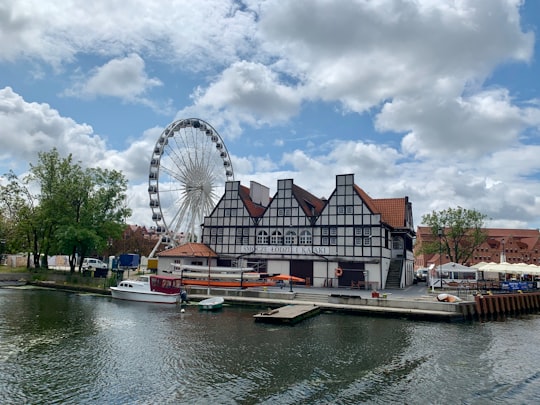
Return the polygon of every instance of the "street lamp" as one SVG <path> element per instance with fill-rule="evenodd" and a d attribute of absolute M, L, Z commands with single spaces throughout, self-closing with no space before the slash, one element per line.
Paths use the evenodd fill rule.
<path fill-rule="evenodd" d="M 443 287 L 442 272 L 442 242 L 443 230 L 440 226 L 438 229 L 439 245 L 439 275 L 441 287 L 441 291 Z"/>

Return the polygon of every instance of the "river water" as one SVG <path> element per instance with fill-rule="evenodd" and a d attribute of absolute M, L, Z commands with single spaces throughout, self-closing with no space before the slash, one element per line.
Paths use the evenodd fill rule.
<path fill-rule="evenodd" d="M 183 314 L 178 306 L 115 301 L 108 297 L 29 288 L 2 288 L 0 294 L 0 402 L 7 404 L 350 404 L 527 404 L 540 403 L 540 357 L 538 346 L 540 331 L 540 315 L 487 323 L 437 323 L 324 313 L 293 326 L 269 325 L 254 322 L 253 317 L 261 309 L 226 307 L 216 313 L 199 311 L 196 306 L 188 306 Z"/>

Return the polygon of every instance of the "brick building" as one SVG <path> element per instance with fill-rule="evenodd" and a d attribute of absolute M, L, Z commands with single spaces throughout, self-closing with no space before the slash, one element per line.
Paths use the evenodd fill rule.
<path fill-rule="evenodd" d="M 493 262 L 498 263 L 502 262 L 515 263 L 522 263 L 540 265 L 540 233 L 538 229 L 517 229 L 487 228 L 488 238 L 482 245 L 475 249 L 474 253 L 470 259 L 465 265 L 470 266 L 482 262 L 488 263 Z M 428 267 L 432 264 L 439 265 L 439 253 L 434 254 L 429 254 L 415 255 L 414 264 L 415 269 Z M 419 246 L 425 241 L 431 241 L 435 238 L 431 235 L 430 227 L 417 227 L 415 247 Z M 442 264 L 449 262 L 449 258 L 443 254 L 441 261 Z"/>

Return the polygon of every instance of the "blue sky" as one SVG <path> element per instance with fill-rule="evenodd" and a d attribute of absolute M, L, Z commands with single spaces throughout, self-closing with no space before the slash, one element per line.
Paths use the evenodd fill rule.
<path fill-rule="evenodd" d="M 23 176 L 39 152 L 56 148 L 88 165 L 122 170 L 129 181 L 129 204 L 133 211 L 132 224 L 152 225 L 147 192 L 149 163 L 154 144 L 164 128 L 176 119 L 198 117 L 210 123 L 224 139 L 232 158 L 236 180 L 247 186 L 254 180 L 275 191 L 278 179 L 293 178 L 296 184 L 322 198 L 332 194 L 336 174 L 355 173 L 355 182 L 374 198 L 410 197 L 417 226 L 425 213 L 457 206 L 485 212 L 492 227 L 540 228 L 540 109 L 538 28 L 540 24 L 539 2 L 511 0 L 427 0 L 331 1 L 327 0 L 205 1 L 108 1 L 4 0 L 0 2 L 0 174 L 12 170 Z"/>

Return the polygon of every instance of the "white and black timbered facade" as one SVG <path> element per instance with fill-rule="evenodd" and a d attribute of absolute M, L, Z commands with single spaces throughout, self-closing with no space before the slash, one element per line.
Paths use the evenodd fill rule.
<path fill-rule="evenodd" d="M 279 180 L 277 191 L 270 199 L 268 188 L 252 181 L 249 189 L 236 181 L 226 183 L 225 192 L 213 211 L 204 221 L 202 242 L 212 249 L 219 257 L 218 263 L 222 265 L 239 266 L 252 266 L 262 272 L 287 274 L 305 278 L 310 285 L 322 287 L 400 288 L 413 282 L 413 246 L 414 230 L 411 204 L 407 198 L 373 199 L 354 183 L 354 174 L 336 175 L 336 188 L 328 199 L 318 198 L 294 184 L 292 179 Z"/>

